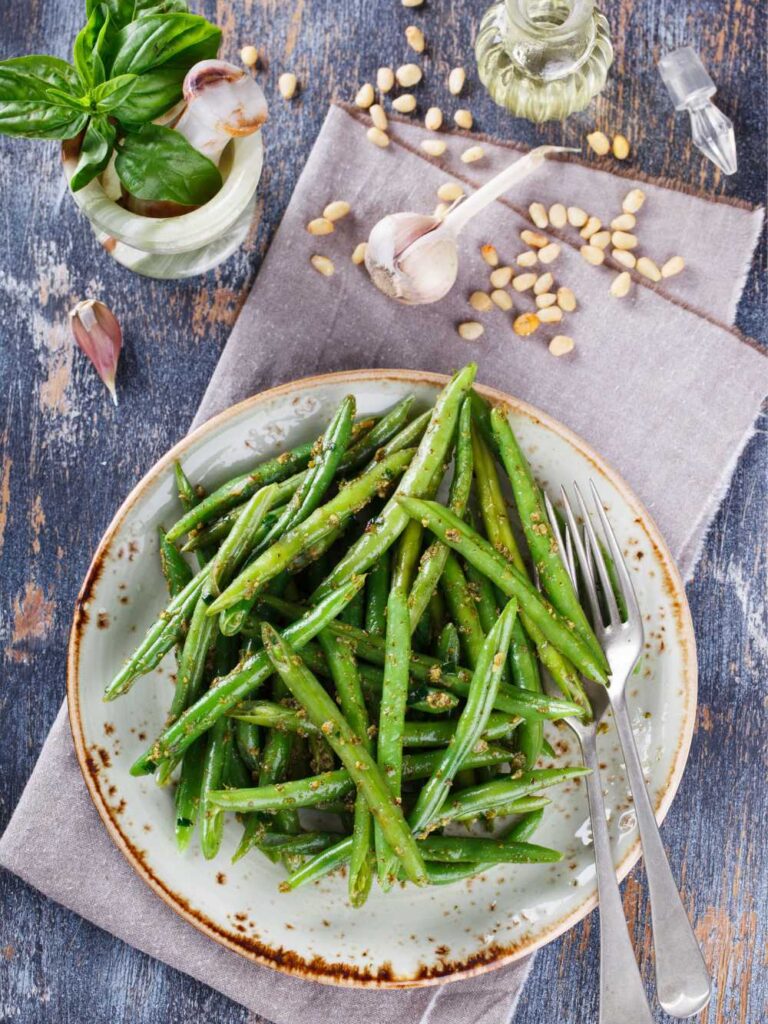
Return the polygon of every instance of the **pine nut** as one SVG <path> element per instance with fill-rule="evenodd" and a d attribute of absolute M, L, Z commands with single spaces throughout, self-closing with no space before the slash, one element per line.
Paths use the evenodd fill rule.
<path fill-rule="evenodd" d="M 278 83 L 278 88 L 281 95 L 285 100 L 289 100 L 293 98 L 297 90 L 297 79 L 294 73 L 285 72 L 279 76 Z"/>
<path fill-rule="evenodd" d="M 538 257 L 536 252 L 529 250 L 522 253 L 517 257 L 516 261 L 519 266 L 530 268 L 538 264 Z"/>
<path fill-rule="evenodd" d="M 437 193 L 439 199 L 446 202 L 452 202 L 462 197 L 465 194 L 462 188 L 457 182 L 446 182 L 438 188 Z"/>
<path fill-rule="evenodd" d="M 632 270 L 636 265 L 637 260 L 634 254 L 627 250 L 612 249 L 612 257 L 620 264 Z"/>
<path fill-rule="evenodd" d="M 613 156 L 619 160 L 625 160 L 629 156 L 630 150 L 630 144 L 626 137 L 620 134 L 618 134 L 613 137 L 612 148 Z"/>
<path fill-rule="evenodd" d="M 538 257 L 541 263 L 546 265 L 552 263 L 559 256 L 561 249 L 559 244 L 555 243 L 549 243 L 538 251 Z"/>
<path fill-rule="evenodd" d="M 546 292 L 536 296 L 535 303 L 539 309 L 543 309 L 555 304 L 557 300 L 555 294 L 548 292 Z"/>
<path fill-rule="evenodd" d="M 367 247 L 367 242 L 360 242 L 355 248 L 351 257 L 353 264 L 358 265 L 362 264 L 365 259 Z"/>
<path fill-rule="evenodd" d="M 393 109 L 400 113 L 412 113 L 416 107 L 416 100 L 414 96 L 406 93 L 395 98 L 392 102 Z"/>
<path fill-rule="evenodd" d="M 595 216 L 590 216 L 580 232 L 581 237 L 587 240 L 591 238 L 591 236 L 600 230 L 602 226 L 601 220 Z"/>
<path fill-rule="evenodd" d="M 610 294 L 615 297 L 621 298 L 627 295 L 631 286 L 631 276 L 627 270 L 618 274 L 614 279 L 610 287 Z"/>
<path fill-rule="evenodd" d="M 425 127 L 431 131 L 438 131 L 442 125 L 443 121 L 443 114 L 439 107 L 432 107 L 428 109 L 425 118 Z"/>
<path fill-rule="evenodd" d="M 395 83 L 395 77 L 393 69 L 387 66 L 383 66 L 378 69 L 376 79 L 377 87 L 381 93 L 386 94 L 392 89 Z"/>
<path fill-rule="evenodd" d="M 635 214 L 640 210 L 644 203 L 646 197 L 644 192 L 640 189 L 636 188 L 627 193 L 622 203 L 622 212 Z"/>
<path fill-rule="evenodd" d="M 526 291 L 534 286 L 537 278 L 537 275 L 533 273 L 526 273 L 528 274 L 517 275 L 512 281 L 512 285 L 515 290 L 519 292 Z"/>
<path fill-rule="evenodd" d="M 380 148 L 384 148 L 388 146 L 390 142 L 389 136 L 383 131 L 375 126 L 371 126 L 366 133 L 368 140 Z"/>
<path fill-rule="evenodd" d="M 535 332 L 540 324 L 540 319 L 535 313 L 524 313 L 517 317 L 513 324 L 513 329 L 516 334 L 520 336 L 528 336 Z"/>
<path fill-rule="evenodd" d="M 463 88 L 466 76 L 463 67 L 455 67 L 450 71 L 448 79 L 448 88 L 451 95 L 459 95 Z"/>
<path fill-rule="evenodd" d="M 512 299 L 508 292 L 500 289 L 494 289 L 491 293 L 490 297 L 497 307 L 505 311 L 511 310 L 513 305 Z"/>
<path fill-rule="evenodd" d="M 590 245 L 603 249 L 607 248 L 611 241 L 611 232 L 607 230 L 602 230 L 592 235 L 589 240 Z"/>
<path fill-rule="evenodd" d="M 499 257 L 496 248 L 490 244 L 484 244 L 480 250 L 482 257 L 487 264 L 492 267 L 497 267 L 499 264 Z"/>
<path fill-rule="evenodd" d="M 490 275 L 490 282 L 493 288 L 497 289 L 506 287 L 512 279 L 513 275 L 513 269 L 509 266 L 500 266 L 492 271 Z"/>
<path fill-rule="evenodd" d="M 567 207 L 567 216 L 569 224 L 574 227 L 581 228 L 588 222 L 588 215 L 583 209 L 573 206 Z"/>
<path fill-rule="evenodd" d="M 487 312 L 492 308 L 493 304 L 491 298 L 487 293 L 478 290 L 473 292 L 469 298 L 469 303 L 477 312 Z"/>
<path fill-rule="evenodd" d="M 388 127 L 388 119 L 385 110 L 380 104 L 376 103 L 369 108 L 369 113 L 374 126 L 385 132 Z"/>
<path fill-rule="evenodd" d="M 679 256 L 673 256 L 662 265 L 661 270 L 662 278 L 668 278 L 678 274 L 685 268 L 685 262 L 683 258 Z"/>
<path fill-rule="evenodd" d="M 458 109 L 454 114 L 454 121 L 458 128 L 469 130 L 473 127 L 473 117 L 470 111 L 466 109 Z"/>
<path fill-rule="evenodd" d="M 549 241 L 545 235 L 525 229 L 520 232 L 520 239 L 532 248 L 540 249 L 548 245 Z"/>
<path fill-rule="evenodd" d="M 633 234 L 622 231 L 614 231 L 611 236 L 611 240 L 614 247 L 623 250 L 634 249 L 637 245 L 637 237 Z"/>
<path fill-rule="evenodd" d="M 457 328 L 458 332 L 462 339 L 469 341 L 475 341 L 479 339 L 485 331 L 483 325 L 475 321 L 468 321 L 459 324 Z"/>
<path fill-rule="evenodd" d="M 320 217 L 309 222 L 307 226 L 307 230 L 311 235 L 318 236 L 328 235 L 334 231 L 334 226 L 332 222 L 324 217 Z"/>
<path fill-rule="evenodd" d="M 373 104 L 375 97 L 374 89 L 371 83 L 365 82 L 359 89 L 355 97 L 355 104 L 362 109 L 367 109 Z"/>
<path fill-rule="evenodd" d="M 538 317 L 541 323 L 558 323 L 562 321 L 563 313 L 559 306 L 554 305 L 538 310 Z"/>
<path fill-rule="evenodd" d="M 541 229 L 548 227 L 549 223 L 549 219 L 546 209 L 542 203 L 534 202 L 529 207 L 529 213 L 531 220 L 535 226 Z"/>
<path fill-rule="evenodd" d="M 258 51 L 256 47 L 252 45 L 245 45 L 240 52 L 240 58 L 242 63 L 248 67 L 255 67 L 258 62 Z"/>
<path fill-rule="evenodd" d="M 586 139 L 589 146 L 597 155 L 602 156 L 606 155 L 610 150 L 610 143 L 606 135 L 600 131 L 596 131 L 587 135 Z"/>
<path fill-rule="evenodd" d="M 612 230 L 631 231 L 636 227 L 636 217 L 630 213 L 623 213 L 612 220 L 610 225 Z"/>
<path fill-rule="evenodd" d="M 569 288 L 565 286 L 561 286 L 557 291 L 556 295 L 557 303 L 562 310 L 566 312 L 572 312 L 576 309 L 577 305 L 576 299 L 573 291 Z"/>
<path fill-rule="evenodd" d="M 460 158 L 463 163 L 474 163 L 484 158 L 485 152 L 482 146 L 477 145 L 470 147 L 462 153 Z"/>
<path fill-rule="evenodd" d="M 327 257 L 323 255 L 319 255 L 315 254 L 310 257 L 310 262 L 314 269 L 323 276 L 328 277 L 333 276 L 335 269 L 333 262 Z"/>
<path fill-rule="evenodd" d="M 559 202 L 550 207 L 549 212 L 549 219 L 552 226 L 559 229 L 564 228 L 567 222 L 567 212 L 565 206 Z"/>
<path fill-rule="evenodd" d="M 421 29 L 414 25 L 410 25 L 405 30 L 405 35 L 408 45 L 417 53 L 422 53 L 425 48 L 425 38 Z"/>
<path fill-rule="evenodd" d="M 431 156 L 438 157 L 444 154 L 446 149 L 446 143 L 440 140 L 425 139 L 420 144 L 423 151 Z"/>
<path fill-rule="evenodd" d="M 535 283 L 533 290 L 535 295 L 544 294 L 550 290 L 554 281 L 553 276 L 550 272 L 546 272 L 539 277 Z"/>
<path fill-rule="evenodd" d="M 597 266 L 603 263 L 605 258 L 605 253 L 602 249 L 589 245 L 585 245 L 581 247 L 580 252 L 585 261 L 592 265 Z"/>
<path fill-rule="evenodd" d="M 412 8 L 421 6 L 424 0 L 402 0 L 402 5 L 408 8 Z"/>
<path fill-rule="evenodd" d="M 410 88 L 418 84 L 424 76 L 421 69 L 417 64 L 409 63 L 400 66 L 396 69 L 395 74 L 396 79 L 399 85 L 404 88 Z"/>
<path fill-rule="evenodd" d="M 440 203 L 434 208 L 433 214 L 436 218 L 440 220 L 444 219 L 450 208 L 450 204 L 446 203 Z"/>
<path fill-rule="evenodd" d="M 323 209 L 323 217 L 329 221 L 334 222 L 341 219 L 349 214 L 351 208 L 349 202 L 338 200 L 330 203 Z"/>
<path fill-rule="evenodd" d="M 652 281 L 657 282 L 661 280 L 661 273 L 656 263 L 648 257 L 643 256 L 637 259 L 636 268 L 638 272 Z"/>
<path fill-rule="evenodd" d="M 569 336 L 561 335 L 557 335 L 551 339 L 548 347 L 550 352 L 553 356 L 560 357 L 569 353 L 574 349 L 574 340 Z"/>

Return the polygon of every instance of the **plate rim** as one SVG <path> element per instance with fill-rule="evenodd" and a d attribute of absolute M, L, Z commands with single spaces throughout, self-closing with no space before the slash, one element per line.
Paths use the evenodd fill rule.
<path fill-rule="evenodd" d="M 555 940 L 585 918 L 599 902 L 594 893 L 542 934 L 490 957 L 431 969 L 415 977 L 394 979 L 366 973 L 353 966 L 309 961 L 286 949 L 271 950 L 271 957 L 241 943 L 172 890 L 144 862 L 129 838 L 123 834 L 102 795 L 85 738 L 79 700 L 79 662 L 81 637 L 88 624 L 86 605 L 102 573 L 104 558 L 125 517 L 146 490 L 191 446 L 245 411 L 293 391 L 333 383 L 377 382 L 383 380 L 444 386 L 451 376 L 428 371 L 388 368 L 361 368 L 304 377 L 266 389 L 222 410 L 183 437 L 155 462 L 131 489 L 106 528 L 95 550 L 75 602 L 67 653 L 66 686 L 69 722 L 77 759 L 92 802 L 115 845 L 134 870 L 161 900 L 201 933 L 247 960 L 302 980 L 343 987 L 398 990 L 438 985 L 465 979 L 507 966 Z M 504 406 L 539 423 L 575 446 L 613 485 L 628 505 L 640 513 L 640 525 L 661 557 L 678 610 L 683 638 L 683 662 L 684 722 L 671 769 L 654 813 L 659 824 L 663 821 L 680 786 L 690 752 L 697 712 L 698 672 L 696 641 L 684 583 L 668 546 L 649 511 L 620 474 L 577 433 L 536 406 L 496 388 L 475 382 L 473 388 L 495 405 Z M 615 870 L 620 883 L 642 856 L 639 835 Z"/>

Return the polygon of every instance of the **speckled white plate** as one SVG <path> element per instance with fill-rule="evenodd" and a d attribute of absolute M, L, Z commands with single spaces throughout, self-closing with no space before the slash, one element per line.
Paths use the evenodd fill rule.
<path fill-rule="evenodd" d="M 68 689 L 71 723 L 79 760 L 94 803 L 117 846 L 155 892 L 189 922 L 215 940 L 253 960 L 290 973 L 328 983 L 377 986 L 406 986 L 435 983 L 490 969 L 520 957 L 555 938 L 586 915 L 595 903 L 595 881 L 584 787 L 572 784 L 549 791 L 554 800 L 534 841 L 565 851 L 559 865 L 499 866 L 476 881 L 420 890 L 412 886 L 385 895 L 375 890 L 361 912 L 347 903 L 345 880 L 335 877 L 288 895 L 277 891 L 283 870 L 257 854 L 230 864 L 241 828 L 232 822 L 217 860 L 207 863 L 194 845 L 183 857 L 175 850 L 172 792 L 128 775 L 129 766 L 161 728 L 171 694 L 172 658 L 115 703 L 102 703 L 103 688 L 162 607 L 165 591 L 157 560 L 156 524 L 170 524 L 178 514 L 171 462 L 180 458 L 191 478 L 211 486 L 288 446 L 316 436 L 344 393 L 354 392 L 360 415 L 382 412 L 410 391 L 426 407 L 445 379 L 416 372 L 375 370 L 316 377 L 276 388 L 230 409 L 195 432 L 164 457 L 135 488 L 107 530 L 84 583 L 75 614 L 69 653 Z M 489 399 L 509 405 L 513 424 L 538 476 L 553 492 L 563 482 L 596 480 L 629 561 L 645 618 L 647 652 L 628 696 L 634 729 L 659 818 L 664 816 L 679 784 L 688 753 L 696 708 L 696 662 L 694 636 L 682 583 L 658 529 L 622 480 L 574 434 L 542 413 L 501 393 L 481 388 Z M 617 874 L 624 876 L 639 856 L 639 843 L 615 731 L 610 722 L 599 741 Z M 578 753 L 569 733 L 552 728 L 550 736 L 562 763 L 577 763 Z"/>

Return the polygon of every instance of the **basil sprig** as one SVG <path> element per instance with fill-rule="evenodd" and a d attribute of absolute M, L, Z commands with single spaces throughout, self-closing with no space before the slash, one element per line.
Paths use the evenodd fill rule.
<path fill-rule="evenodd" d="M 141 199 L 167 200 L 192 206 L 207 202 L 222 183 L 217 166 L 193 148 L 182 135 L 150 123 L 181 100 L 183 80 L 189 68 L 201 60 L 216 57 L 222 32 L 202 17 L 189 13 L 186 0 L 86 0 L 86 23 L 75 39 L 71 64 L 52 56 L 29 56 L 0 61 L 0 133 L 17 137 L 65 140 L 81 136 L 79 163 L 71 180 L 72 191 L 80 190 L 104 170 L 117 148 L 116 170 L 127 190 Z"/>

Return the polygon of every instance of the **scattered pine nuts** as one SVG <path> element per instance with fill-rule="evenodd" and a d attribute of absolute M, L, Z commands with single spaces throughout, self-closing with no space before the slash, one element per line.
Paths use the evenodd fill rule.
<path fill-rule="evenodd" d="M 331 222 L 339 220 L 348 215 L 351 209 L 350 204 L 342 200 L 338 200 L 327 204 L 323 211 L 323 218 Z"/>
<path fill-rule="evenodd" d="M 487 264 L 492 267 L 497 267 L 499 264 L 499 257 L 496 248 L 490 244 L 482 245 L 480 250 L 482 257 Z"/>
<path fill-rule="evenodd" d="M 464 191 L 461 186 L 456 182 L 446 182 L 438 187 L 437 194 L 439 199 L 446 202 L 452 202 L 460 198 L 464 195 Z"/>
<path fill-rule="evenodd" d="M 395 77 L 393 69 L 387 66 L 382 66 L 377 70 L 376 81 L 378 90 L 384 94 L 388 93 L 393 87 L 395 83 Z"/>
<path fill-rule="evenodd" d="M 380 104 L 376 103 L 369 108 L 369 113 L 374 126 L 385 132 L 388 127 L 388 119 L 384 109 Z"/>
<path fill-rule="evenodd" d="M 589 245 L 585 245 L 581 247 L 580 252 L 584 260 L 592 265 L 597 266 L 603 264 L 605 257 L 605 253 L 602 249 Z"/>
<path fill-rule="evenodd" d="M 388 146 L 390 142 L 389 136 L 383 131 L 375 126 L 371 126 L 366 133 L 368 140 L 380 148 L 384 148 Z"/>
<path fill-rule="evenodd" d="M 614 157 L 619 160 L 625 160 L 629 156 L 630 150 L 630 144 L 626 137 L 620 134 L 614 136 L 612 143 L 612 152 Z"/>
<path fill-rule="evenodd" d="M 637 237 L 633 234 L 623 231 L 614 231 L 611 236 L 612 245 L 617 249 L 624 250 L 634 249 L 637 245 Z"/>
<path fill-rule="evenodd" d="M 327 257 L 323 255 L 319 255 L 315 254 L 310 257 L 310 263 L 315 270 L 323 276 L 328 277 L 333 276 L 335 269 L 333 262 Z"/>
<path fill-rule="evenodd" d="M 254 45 L 245 45 L 240 52 L 240 58 L 242 63 L 248 67 L 255 67 L 258 62 L 258 51 Z"/>
<path fill-rule="evenodd" d="M 535 285 L 537 279 L 537 275 L 533 273 L 526 273 L 528 274 L 517 275 L 512 281 L 512 286 L 516 291 L 521 292 L 528 290 Z"/>
<path fill-rule="evenodd" d="M 473 127 L 473 117 L 470 111 L 466 109 L 458 109 L 454 114 L 454 121 L 458 128 L 469 130 Z"/>
<path fill-rule="evenodd" d="M 533 288 L 534 294 L 539 295 L 548 292 L 552 286 L 554 281 L 553 276 L 550 272 L 546 272 L 537 279 Z"/>
<path fill-rule="evenodd" d="M 649 257 L 643 256 L 637 259 L 636 268 L 638 272 L 652 281 L 657 282 L 661 280 L 661 272 L 655 262 Z"/>
<path fill-rule="evenodd" d="M 307 230 L 311 235 L 318 236 L 328 235 L 334 231 L 334 225 L 330 220 L 324 217 L 314 219 L 308 223 Z"/>
<path fill-rule="evenodd" d="M 490 275 L 490 283 L 494 289 L 504 288 L 509 284 L 513 276 L 513 269 L 509 266 L 500 266 L 493 270 Z"/>
<path fill-rule="evenodd" d="M 506 312 L 512 309 L 513 304 L 512 299 L 508 292 L 501 289 L 494 289 L 491 293 L 490 297 L 497 307 Z"/>
<path fill-rule="evenodd" d="M 477 145 L 470 147 L 462 153 L 460 158 L 463 163 L 472 163 L 480 160 L 484 157 L 485 152 L 482 146 Z"/>
<path fill-rule="evenodd" d="M 590 216 L 580 232 L 581 237 L 587 240 L 602 228 L 602 222 L 598 217 L 594 216 Z"/>
<path fill-rule="evenodd" d="M 463 67 L 456 67 L 450 71 L 448 79 L 448 88 L 451 95 L 459 95 L 463 88 L 466 76 Z"/>
<path fill-rule="evenodd" d="M 538 318 L 541 323 L 558 323 L 562 321 L 563 313 L 559 306 L 553 305 L 538 310 Z"/>
<path fill-rule="evenodd" d="M 622 203 L 622 209 L 624 213 L 630 213 L 635 214 L 640 210 L 644 203 L 646 197 L 644 192 L 641 189 L 637 188 L 631 190 L 625 197 Z"/>
<path fill-rule="evenodd" d="M 405 35 L 408 45 L 417 53 L 422 53 L 425 48 L 425 38 L 421 29 L 414 25 L 410 25 L 405 30 Z"/>
<path fill-rule="evenodd" d="M 289 72 L 285 72 L 279 76 L 278 83 L 278 89 L 283 99 L 288 100 L 292 99 L 297 91 L 297 79 L 295 74 Z"/>
<path fill-rule="evenodd" d="M 559 202 L 550 207 L 549 212 L 549 220 L 552 226 L 559 229 L 565 227 L 567 220 L 567 212 L 565 206 Z"/>
<path fill-rule="evenodd" d="M 544 293 L 537 295 L 535 301 L 537 308 L 542 309 L 546 308 L 555 304 L 557 300 L 555 293 L 545 292 Z"/>
<path fill-rule="evenodd" d="M 534 202 L 529 207 L 529 213 L 531 220 L 535 226 L 541 229 L 548 227 L 549 223 L 549 218 L 546 209 L 542 203 Z"/>
<path fill-rule="evenodd" d="M 622 265 L 630 269 L 635 268 L 637 260 L 634 254 L 627 250 L 613 249 L 611 254 L 614 259 Z"/>
<path fill-rule="evenodd" d="M 557 305 L 565 312 L 573 312 L 577 306 L 576 298 L 572 290 L 564 285 L 558 288 L 556 295 Z"/>
<path fill-rule="evenodd" d="M 578 207 L 572 206 L 567 208 L 567 216 L 569 224 L 574 227 L 580 228 L 587 224 L 588 218 L 587 212 Z"/>
<path fill-rule="evenodd" d="M 662 265 L 661 270 L 661 274 L 662 278 L 668 278 L 678 274 L 685 268 L 685 262 L 683 258 L 679 256 L 673 256 Z"/>
<path fill-rule="evenodd" d="M 392 105 L 395 110 L 400 113 L 412 113 L 416 107 L 416 98 L 411 94 L 406 93 L 397 97 L 392 101 Z"/>
<path fill-rule="evenodd" d="M 483 325 L 475 321 L 468 321 L 459 324 L 457 330 L 462 339 L 469 341 L 475 341 L 479 339 L 485 331 Z"/>
<path fill-rule="evenodd" d="M 375 95 L 373 87 L 370 82 L 365 82 L 359 89 L 355 97 L 355 105 L 364 110 L 370 108 L 374 101 Z"/>
<path fill-rule="evenodd" d="M 610 225 L 612 230 L 627 231 L 632 231 L 636 225 L 636 217 L 630 213 L 623 213 L 612 220 Z"/>
<path fill-rule="evenodd" d="M 422 6 L 423 0 L 402 0 L 402 6 L 410 8 Z"/>
<path fill-rule="evenodd" d="M 399 66 L 396 70 L 394 74 L 399 85 L 404 88 L 410 88 L 418 84 L 421 80 L 423 76 L 422 70 L 417 64 L 410 63 Z"/>
<path fill-rule="evenodd" d="M 431 131 L 437 131 L 441 128 L 443 121 L 443 115 L 441 109 L 437 107 L 430 107 L 427 112 L 425 118 L 425 127 Z"/>
<path fill-rule="evenodd" d="M 536 331 L 540 324 L 539 316 L 533 313 L 524 313 L 517 317 L 513 323 L 513 331 L 520 336 L 526 336 L 530 335 Z"/>
<path fill-rule="evenodd" d="M 607 230 L 601 230 L 592 235 L 589 240 L 590 245 L 592 245 L 605 250 L 611 242 L 611 232 Z"/>
<path fill-rule="evenodd" d="M 487 293 L 478 290 L 473 292 L 469 298 L 469 303 L 477 312 L 487 312 L 492 308 L 493 304 L 491 298 Z"/>
<path fill-rule="evenodd" d="M 538 257 L 536 252 L 529 250 L 522 253 L 517 257 L 516 261 L 519 266 L 530 268 L 538 264 Z"/>
<path fill-rule="evenodd" d="M 545 235 L 525 229 L 520 232 L 520 239 L 532 248 L 541 249 L 548 245 L 549 241 Z"/>
<path fill-rule="evenodd" d="M 440 140 L 425 139 L 420 144 L 423 151 L 427 153 L 428 155 L 438 157 L 444 154 L 446 147 L 446 143 Z"/>
<path fill-rule="evenodd" d="M 549 264 L 555 261 L 560 253 L 561 249 L 559 244 L 555 243 L 550 243 L 538 250 L 538 259 L 543 264 Z"/>
<path fill-rule="evenodd" d="M 351 258 L 353 264 L 358 265 L 362 264 L 365 259 L 367 247 L 367 242 L 360 242 L 353 251 Z"/>
<path fill-rule="evenodd" d="M 559 357 L 570 353 L 574 348 L 574 340 L 569 336 L 561 335 L 557 335 L 551 339 L 548 347 L 550 352 L 554 356 Z"/>
<path fill-rule="evenodd" d="M 631 286 L 631 276 L 627 270 L 618 274 L 614 279 L 610 287 L 610 294 L 615 297 L 621 298 L 627 295 Z"/>
<path fill-rule="evenodd" d="M 597 155 L 602 156 L 606 155 L 610 150 L 611 146 L 607 137 L 602 131 L 596 131 L 587 135 L 586 139 L 589 146 Z"/>
<path fill-rule="evenodd" d="M 433 214 L 436 218 L 440 220 L 444 219 L 450 208 L 450 204 L 446 203 L 440 203 L 434 208 Z"/>

